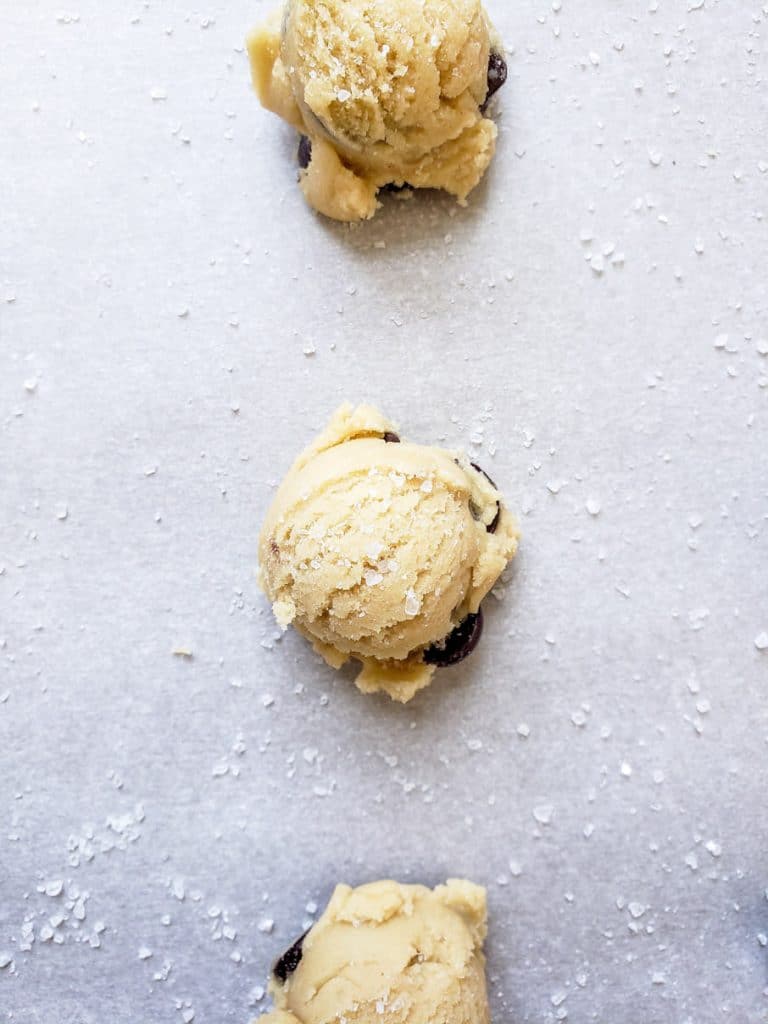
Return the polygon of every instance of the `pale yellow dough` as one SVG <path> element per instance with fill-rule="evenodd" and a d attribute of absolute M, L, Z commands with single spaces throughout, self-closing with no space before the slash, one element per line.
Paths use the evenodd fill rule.
<path fill-rule="evenodd" d="M 275 977 L 270 988 L 276 1009 L 260 1019 L 265 1024 L 419 1024 L 490 1024 L 483 947 L 487 931 L 486 890 L 468 882 L 455 880 L 434 889 L 385 881 L 354 889 L 339 885 L 322 917 L 304 939 L 302 961 L 283 984 Z"/>
<path fill-rule="evenodd" d="M 405 703 L 430 682 L 435 669 L 424 661 L 424 649 L 442 641 L 470 614 L 474 614 L 518 548 L 518 529 L 494 485 L 460 453 L 408 443 L 388 443 L 382 438 L 396 428 L 373 407 L 345 405 L 337 411 L 326 429 L 296 461 L 276 495 L 262 529 L 259 546 L 259 579 L 281 626 L 294 625 L 334 668 L 354 657 L 363 664 L 356 685 L 365 692 L 383 691 Z M 496 518 L 495 533 L 487 530 Z"/>
<path fill-rule="evenodd" d="M 299 179 L 308 202 L 321 213 L 340 221 L 366 220 L 376 213 L 378 189 L 388 184 L 445 189 L 463 201 L 481 179 L 494 156 L 497 134 L 496 124 L 482 111 L 488 92 L 489 54 L 504 52 L 480 0 L 290 0 L 248 39 L 254 84 L 263 106 L 279 115 L 312 141 L 312 160 Z"/>

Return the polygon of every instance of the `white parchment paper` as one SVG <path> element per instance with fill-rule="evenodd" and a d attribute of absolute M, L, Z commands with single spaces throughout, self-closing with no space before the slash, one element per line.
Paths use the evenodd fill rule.
<path fill-rule="evenodd" d="M 497 163 L 466 210 L 437 195 L 388 201 L 376 221 L 353 231 L 313 217 L 295 185 L 295 137 L 260 109 L 250 89 L 242 37 L 268 5 L 174 0 L 0 0 L 0 1019 L 15 1024 L 242 1024 L 263 1009 L 267 969 L 342 880 L 356 883 L 384 876 L 431 882 L 462 874 L 489 886 L 491 925 L 488 949 L 494 1021 L 659 1024 L 765 1024 L 767 1017 L 768 549 L 768 8 L 759 0 L 497 0 L 490 9 L 511 50 Z M 378 402 L 412 439 L 465 446 L 502 487 L 522 520 L 524 544 L 502 601 L 489 601 L 484 645 L 406 708 L 361 696 L 292 634 L 280 639 L 253 579 L 256 537 L 273 485 L 341 400 Z"/>

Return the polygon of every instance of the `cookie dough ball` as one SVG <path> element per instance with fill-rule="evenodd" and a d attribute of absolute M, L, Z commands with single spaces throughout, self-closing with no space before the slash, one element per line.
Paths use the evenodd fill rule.
<path fill-rule="evenodd" d="M 490 1024 L 483 947 L 487 929 L 486 890 L 465 881 L 453 881 L 434 889 L 385 881 L 354 889 L 339 885 L 320 921 L 275 964 L 270 989 L 277 1009 L 261 1019 L 266 1024 L 329 1024 L 340 1021 L 361 1024 Z"/>
<path fill-rule="evenodd" d="M 371 218 L 377 210 L 377 192 L 386 185 L 440 188 L 464 200 L 479 182 L 493 158 L 498 128 L 485 114 L 490 97 L 505 82 L 507 70 L 500 41 L 479 0 L 292 0 L 248 39 L 255 88 L 263 105 L 288 121 L 303 135 L 299 154 L 301 186 L 309 203 L 320 212 L 341 222 Z"/>
<path fill-rule="evenodd" d="M 324 432 L 296 461 L 276 495 L 261 532 L 259 579 L 281 626 L 294 625 L 336 669 L 353 657 L 363 664 L 356 685 L 365 692 L 384 691 L 404 703 L 430 682 L 436 667 L 456 663 L 472 651 L 482 631 L 481 603 L 517 550 L 518 530 L 493 482 L 460 453 L 401 442 L 393 425 L 371 406 L 339 408 Z"/>

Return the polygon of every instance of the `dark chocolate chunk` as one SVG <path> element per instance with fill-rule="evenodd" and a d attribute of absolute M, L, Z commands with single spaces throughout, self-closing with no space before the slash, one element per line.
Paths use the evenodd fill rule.
<path fill-rule="evenodd" d="M 497 511 L 495 516 L 491 523 L 486 526 L 486 529 L 489 534 L 495 534 L 499 524 L 501 517 L 501 505 L 497 501 Z"/>
<path fill-rule="evenodd" d="M 301 962 L 303 954 L 303 943 L 310 931 L 306 931 L 278 960 L 273 967 L 273 974 L 281 983 L 285 983 L 289 976 L 295 972 Z"/>
<path fill-rule="evenodd" d="M 383 440 L 387 443 L 400 443 L 401 439 L 396 433 L 392 432 L 386 432 L 383 436 Z"/>
<path fill-rule="evenodd" d="M 499 53 L 491 52 L 489 59 L 487 78 L 488 91 L 484 102 L 481 107 L 482 112 L 485 112 L 492 98 L 499 89 L 505 84 L 508 74 L 508 67 L 505 58 Z"/>
<path fill-rule="evenodd" d="M 491 523 L 486 526 L 487 532 L 491 534 L 495 533 L 499 524 L 501 516 L 501 504 L 497 500 L 497 511 L 495 516 Z M 470 464 L 474 469 L 485 477 L 494 489 L 498 491 L 498 487 L 490 476 L 478 465 L 472 462 Z"/>
<path fill-rule="evenodd" d="M 485 477 L 494 489 L 498 491 L 498 487 L 494 481 L 477 463 L 471 462 L 470 465 L 479 473 Z"/>
<path fill-rule="evenodd" d="M 299 143 L 297 158 L 300 168 L 304 170 L 308 168 L 312 158 L 312 143 L 308 136 L 302 134 Z"/>
<path fill-rule="evenodd" d="M 481 637 L 483 628 L 483 614 L 481 608 L 477 613 L 468 615 L 461 624 L 454 629 L 443 641 L 426 649 L 424 653 L 424 660 L 427 664 L 438 667 L 445 667 L 456 665 L 470 655 L 477 645 Z"/>

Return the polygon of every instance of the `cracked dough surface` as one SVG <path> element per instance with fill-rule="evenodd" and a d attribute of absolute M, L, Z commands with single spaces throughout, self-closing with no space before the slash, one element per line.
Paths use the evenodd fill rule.
<path fill-rule="evenodd" d="M 395 426 L 373 407 L 344 405 L 335 413 L 326 429 L 295 462 L 275 496 L 261 532 L 259 547 L 259 579 L 281 626 L 294 625 L 334 668 L 354 657 L 363 664 L 356 684 L 365 692 L 383 691 L 405 703 L 430 682 L 435 668 L 424 661 L 424 650 L 442 641 L 479 606 L 517 550 L 518 528 L 493 484 L 460 453 L 415 444 L 386 442 L 385 435 L 394 436 Z"/>
<path fill-rule="evenodd" d="M 266 1024 L 389 1024 L 490 1024 L 482 946 L 487 932 L 486 890 L 465 881 L 453 880 L 434 889 L 382 880 L 356 889 L 339 885 L 323 915 L 304 940 L 301 961 L 283 983 L 273 977 L 271 992 L 277 1009 L 261 1019 Z"/>
<path fill-rule="evenodd" d="M 248 39 L 255 88 L 264 107 L 276 113 L 311 140 L 311 160 L 299 179 L 308 202 L 321 213 L 343 222 L 371 218 L 377 210 L 377 191 L 386 185 L 440 188 L 464 200 L 481 179 L 494 156 L 498 128 L 483 110 L 489 91 L 489 57 L 504 50 L 479 0 L 290 0 Z"/>

